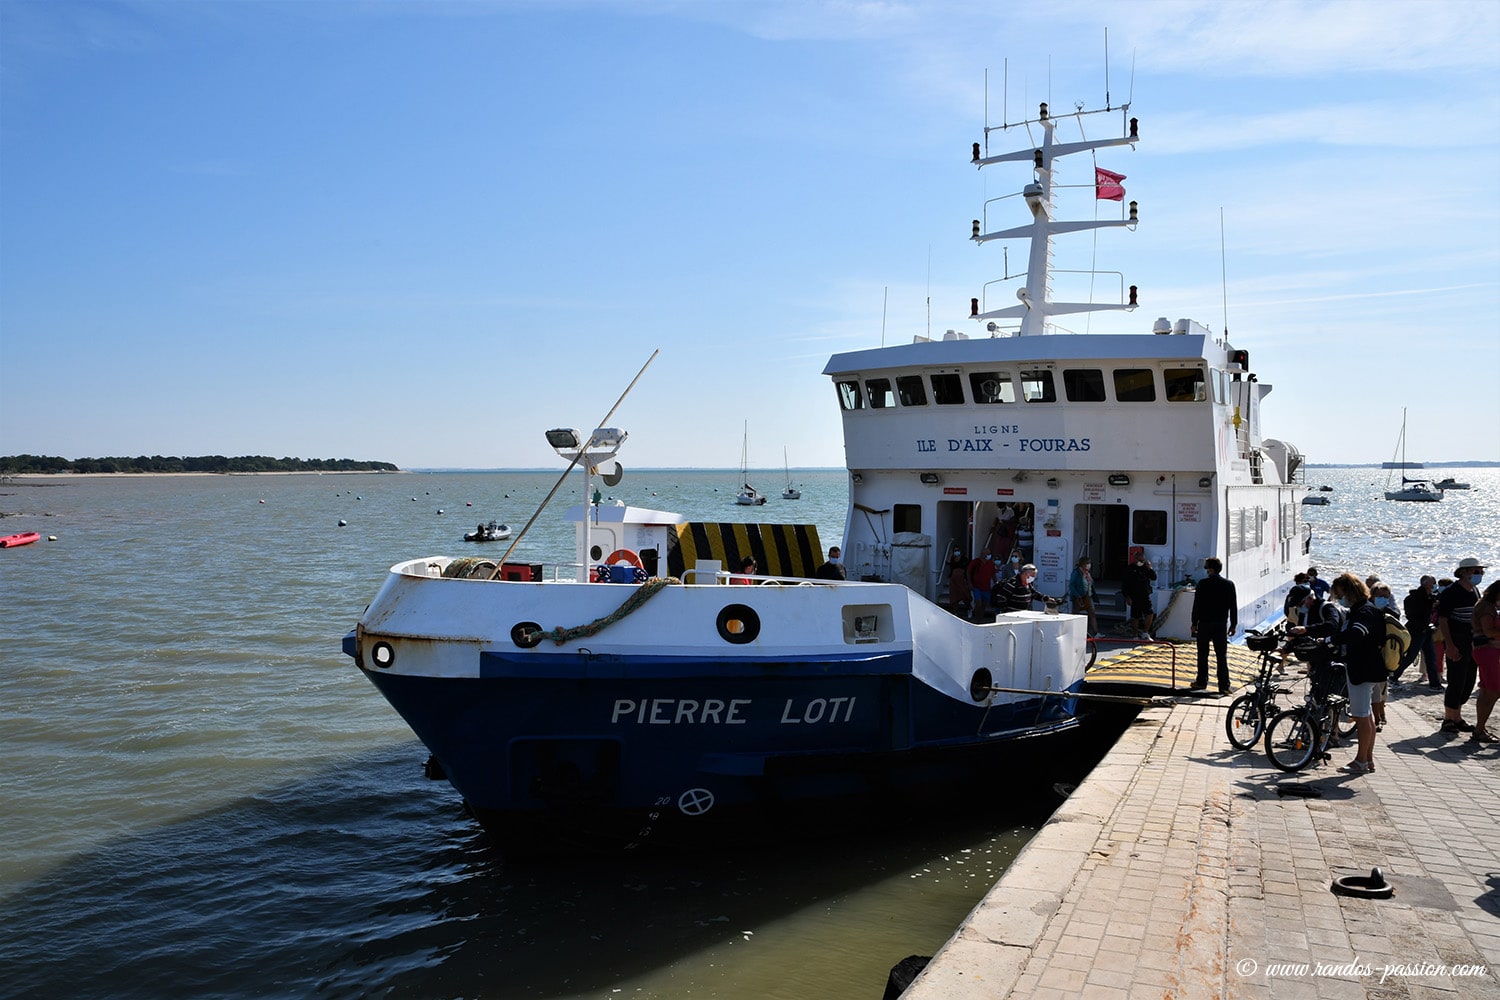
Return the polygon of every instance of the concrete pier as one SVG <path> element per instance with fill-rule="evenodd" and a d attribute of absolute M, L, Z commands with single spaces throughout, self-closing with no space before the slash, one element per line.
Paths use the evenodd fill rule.
<path fill-rule="evenodd" d="M 1352 748 L 1334 748 L 1333 759 L 1295 775 L 1273 769 L 1262 749 L 1237 753 L 1226 739 L 1223 721 L 1229 698 L 1204 699 L 1146 710 L 1021 854 L 904 995 L 904 1000 L 1017 997 L 1180 998 L 1500 998 L 1500 747 L 1438 732 L 1442 692 L 1415 685 L 1392 689 L 1384 731 L 1377 736 L 1375 773 L 1355 776 L 1338 770 L 1353 757 Z M 1367 874 L 1378 866 L 1396 891 L 1390 900 L 1351 898 L 1331 892 L 1333 878 Z"/>

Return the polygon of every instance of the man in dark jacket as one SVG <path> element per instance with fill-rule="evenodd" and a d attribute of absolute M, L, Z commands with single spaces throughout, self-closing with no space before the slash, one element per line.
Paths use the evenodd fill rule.
<path fill-rule="evenodd" d="M 1310 579 L 1306 573 L 1297 573 L 1294 577 L 1294 585 L 1290 588 L 1284 603 L 1284 613 L 1288 626 L 1293 626 L 1305 624 L 1302 618 L 1303 603 L 1311 591 L 1309 584 Z"/>
<path fill-rule="evenodd" d="M 1473 732 L 1475 727 L 1462 718 L 1461 710 L 1471 697 L 1476 683 L 1477 665 L 1473 655 L 1472 617 L 1485 567 L 1477 558 L 1470 557 L 1461 561 L 1455 573 L 1456 581 L 1439 596 L 1436 609 L 1437 621 L 1444 643 L 1444 655 L 1447 662 L 1447 685 L 1444 697 L 1445 717 L 1440 730 L 1445 733 Z"/>
<path fill-rule="evenodd" d="M 819 566 L 815 572 L 815 578 L 835 581 L 847 579 L 846 571 L 841 562 L 841 549 L 837 545 L 829 548 L 827 562 Z"/>
<path fill-rule="evenodd" d="M 1438 670 L 1433 634 L 1434 630 L 1433 616 L 1436 605 L 1435 578 L 1425 574 L 1420 579 L 1418 588 L 1411 590 L 1402 602 L 1406 620 L 1406 628 L 1412 638 L 1407 658 L 1397 676 L 1420 655 L 1429 688 L 1439 689 L 1443 687 Z"/>
<path fill-rule="evenodd" d="M 1231 690 L 1227 664 L 1227 638 L 1237 630 L 1238 601 L 1234 583 L 1221 575 L 1222 561 L 1210 556 L 1204 564 L 1207 575 L 1197 583 L 1191 613 L 1192 634 L 1197 638 L 1198 663 L 1197 678 L 1191 686 L 1191 690 L 1203 690 L 1207 685 L 1209 644 L 1213 645 L 1216 655 L 1218 688 L 1221 695 Z"/>

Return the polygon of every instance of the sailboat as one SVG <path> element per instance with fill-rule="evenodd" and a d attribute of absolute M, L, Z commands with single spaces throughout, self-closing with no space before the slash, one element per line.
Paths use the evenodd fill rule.
<path fill-rule="evenodd" d="M 787 483 L 785 488 L 781 494 L 782 499 L 791 500 L 796 500 L 801 498 L 801 492 L 793 486 L 790 478 L 789 469 L 789 465 L 785 445 L 784 447 L 784 468 L 786 473 Z"/>
<path fill-rule="evenodd" d="M 1413 463 L 1406 460 L 1405 447 L 1406 411 L 1403 407 L 1403 419 L 1397 447 L 1398 459 L 1383 464 L 1383 468 L 1390 470 L 1401 469 L 1401 488 L 1395 490 L 1387 489 L 1384 494 L 1386 500 L 1399 501 L 1428 502 L 1443 500 L 1443 491 L 1435 487 L 1426 479 L 1412 479 L 1405 476 L 1406 469 L 1422 469 L 1422 463 Z M 1388 474 L 1386 485 L 1390 485 Z"/>
<path fill-rule="evenodd" d="M 742 486 L 735 500 L 736 504 L 743 505 L 761 505 L 767 503 L 767 498 L 756 490 L 748 481 L 748 422 L 746 422 L 742 446 L 741 469 Z"/>

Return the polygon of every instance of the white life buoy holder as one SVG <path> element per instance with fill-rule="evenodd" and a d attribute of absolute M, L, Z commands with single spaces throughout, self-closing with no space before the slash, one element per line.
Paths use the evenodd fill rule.
<path fill-rule="evenodd" d="M 616 565 L 622 563 L 627 563 L 640 570 L 644 570 L 644 566 L 640 557 L 635 551 L 624 548 L 620 548 L 611 553 L 604 562 L 609 565 Z"/>

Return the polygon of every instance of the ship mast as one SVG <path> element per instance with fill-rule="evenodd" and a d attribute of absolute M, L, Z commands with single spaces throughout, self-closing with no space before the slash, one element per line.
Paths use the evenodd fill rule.
<path fill-rule="evenodd" d="M 970 300 L 972 320 L 1020 319 L 1019 336 L 1046 334 L 1052 316 L 1097 311 L 1132 311 L 1136 306 L 1136 288 L 1131 286 L 1128 302 L 1117 304 L 1053 302 L 1051 298 L 1051 240 L 1054 235 L 1114 227 L 1135 228 L 1138 220 L 1137 202 L 1131 201 L 1126 219 L 1058 222 L 1053 219 L 1054 162 L 1061 157 L 1108 147 L 1134 144 L 1139 140 L 1137 118 L 1128 119 L 1128 133 L 1116 138 L 1060 143 L 1055 140 L 1056 120 L 1049 115 L 1047 103 L 1041 103 L 1038 119 L 1018 125 L 1039 125 L 1043 133 L 1042 145 L 989 157 L 981 156 L 979 142 L 972 145 L 972 163 L 979 169 L 993 164 L 1031 160 L 1036 178 L 1022 190 L 1033 217 L 1032 223 L 986 234 L 979 219 L 973 221 L 971 238 L 977 245 L 993 240 L 1024 238 L 1031 240 L 1026 285 L 1016 291 L 1021 304 L 980 313 L 978 298 Z M 1102 113 L 1078 111 L 1078 115 Z"/>

